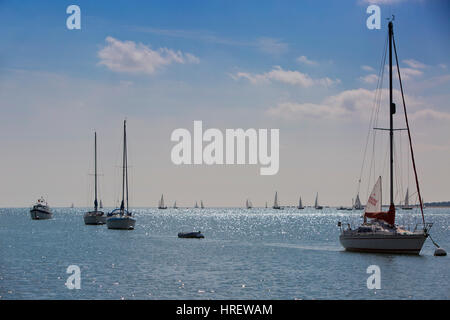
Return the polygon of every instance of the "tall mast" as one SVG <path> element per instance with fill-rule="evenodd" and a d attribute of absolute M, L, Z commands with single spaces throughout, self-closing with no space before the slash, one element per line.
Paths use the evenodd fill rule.
<path fill-rule="evenodd" d="M 395 114 L 395 105 L 393 102 L 392 74 L 392 48 L 393 28 L 393 24 L 391 20 L 388 25 L 389 33 L 389 90 L 390 112 L 390 130 L 389 128 L 390 136 L 390 209 L 394 208 L 393 173 L 394 168 L 393 149 L 393 137 L 394 133 L 393 124 L 393 114 Z"/>
<path fill-rule="evenodd" d="M 128 165 L 127 152 L 127 148 L 126 129 L 126 119 L 124 122 L 124 150 L 125 168 L 125 173 L 126 191 L 126 207 L 128 213 L 128 208 L 129 204 L 128 199 Z"/>
<path fill-rule="evenodd" d="M 126 120 L 124 120 L 124 129 L 123 152 L 123 161 L 122 180 L 122 198 L 121 209 L 122 211 L 126 208 L 124 206 L 125 204 L 125 177 L 126 159 L 126 155 L 125 157 L 126 151 Z"/>
<path fill-rule="evenodd" d="M 94 137 L 95 135 L 94 144 L 94 158 L 95 170 L 94 174 L 95 186 L 95 198 L 94 203 L 95 211 L 99 210 L 98 209 L 97 192 L 97 136 L 95 131 Z"/>

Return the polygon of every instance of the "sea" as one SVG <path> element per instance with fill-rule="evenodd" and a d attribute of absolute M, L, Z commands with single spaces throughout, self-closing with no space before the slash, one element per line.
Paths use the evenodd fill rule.
<path fill-rule="evenodd" d="M 199 209 L 187 208 L 159 210 L 155 208 L 137 208 L 133 210 L 137 222 L 135 230 L 110 230 L 105 226 L 88 226 L 83 223 L 83 214 L 90 208 L 53 208 L 54 216 L 51 220 L 31 220 L 28 208 L 1 208 L 0 213 L 0 299 L 227 299 L 287 299 L 450 299 L 450 257 L 434 257 L 435 246 L 428 238 L 419 256 L 388 254 L 354 253 L 344 251 L 339 241 L 338 221 L 356 226 L 360 224 L 362 211 L 339 211 L 331 207 L 321 210 L 288 208 L 277 210 L 262 208 L 211 208 Z M 445 249 L 450 251 L 450 208 L 426 208 L 425 213 L 426 221 L 434 224 L 431 230 L 432 239 Z M 422 220 L 419 212 L 398 210 L 397 223 L 411 229 Z M 178 232 L 201 231 L 205 239 L 183 239 L 177 237 Z M 379 289 L 368 285 L 368 280 L 373 274 L 369 266 L 379 267 Z"/>

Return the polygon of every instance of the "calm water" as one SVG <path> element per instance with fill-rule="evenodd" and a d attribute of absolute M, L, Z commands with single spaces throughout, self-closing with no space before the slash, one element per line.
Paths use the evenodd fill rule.
<path fill-rule="evenodd" d="M 19 209 L 0 209 L 0 299 L 411 299 L 450 299 L 450 257 L 433 257 L 434 245 L 427 239 L 420 256 L 365 254 L 343 252 L 338 240 L 339 230 L 336 225 L 338 220 L 359 223 L 361 213 L 328 209 L 318 212 L 313 209 L 298 210 L 293 208 L 280 211 L 269 209 L 180 209 L 176 210 L 136 209 L 137 226 L 134 231 L 109 230 L 104 226 L 86 226 L 83 222 L 84 209 L 54 208 L 54 220 L 32 221 L 27 208 Z M 433 239 L 450 251 L 450 209 L 426 209 L 427 220 L 434 223 L 432 230 Z M 68 290 L 65 285 L 67 267 L 74 264 L 81 268 L 81 290 Z M 368 290 L 366 268 L 374 264 L 381 268 L 381 290 Z M 398 223 L 413 227 L 420 219 L 417 213 L 407 212 L 398 214 Z M 201 230 L 206 239 L 178 239 L 177 232 Z"/>

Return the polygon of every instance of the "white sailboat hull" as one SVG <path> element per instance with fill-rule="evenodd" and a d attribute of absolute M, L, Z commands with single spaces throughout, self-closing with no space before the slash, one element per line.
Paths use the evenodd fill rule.
<path fill-rule="evenodd" d="M 385 253 L 415 254 L 419 254 L 426 239 L 426 236 L 422 233 L 407 234 L 403 235 L 399 234 L 379 234 L 375 233 L 361 234 L 344 233 L 339 238 L 341 244 L 347 251 L 362 252 Z"/>
<path fill-rule="evenodd" d="M 41 220 L 52 219 L 52 211 L 51 213 L 50 209 L 38 208 L 32 208 L 30 211 L 31 218 L 34 220 Z"/>
<path fill-rule="evenodd" d="M 101 225 L 106 223 L 106 215 L 104 215 L 104 213 L 100 211 L 93 211 L 85 213 L 84 217 L 84 221 L 86 225 Z"/>
<path fill-rule="evenodd" d="M 107 228 L 110 229 L 131 230 L 133 230 L 135 226 L 136 221 L 134 218 L 130 217 L 108 217 L 106 220 Z"/>

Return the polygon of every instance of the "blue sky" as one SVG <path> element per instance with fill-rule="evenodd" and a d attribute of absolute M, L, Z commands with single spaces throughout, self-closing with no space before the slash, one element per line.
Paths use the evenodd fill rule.
<path fill-rule="evenodd" d="M 0 51 L 0 119 L 3 149 L 11 150 L 4 160 L 1 173 L 13 185 L 0 192 L 0 206 L 26 205 L 43 192 L 59 206 L 72 202 L 86 204 L 86 173 L 89 169 L 91 134 L 95 128 L 104 139 L 105 185 L 114 185 L 111 173 L 118 147 L 121 119 L 128 116 L 136 164 L 135 205 L 154 205 L 162 191 L 188 204 L 201 195 L 213 205 L 240 205 L 248 195 L 255 205 L 271 200 L 275 189 L 279 190 L 281 201 L 295 202 L 300 192 L 311 203 L 316 190 L 328 204 L 347 204 L 354 196 L 367 126 L 361 106 L 370 102 L 387 30 L 386 18 L 395 13 L 395 34 L 407 92 L 415 125 L 419 161 L 422 165 L 427 200 L 448 199 L 450 173 L 445 160 L 450 156 L 450 147 L 447 140 L 450 114 L 449 100 L 450 66 L 450 6 L 447 1 L 379 0 L 382 18 L 382 30 L 367 30 L 366 25 L 368 1 L 349 1 L 39 1 L 0 1 L 1 44 Z M 170 132 L 179 127 L 192 128 L 192 120 L 202 120 L 211 128 L 280 128 L 281 170 L 276 177 L 258 177 L 256 167 L 234 168 L 176 168 L 170 161 Z M 65 9 L 72 3 L 81 7 L 81 30 L 67 30 Z M 168 182 L 181 176 L 185 182 L 199 176 L 206 176 L 193 186 L 187 183 L 175 188 Z M 128 63 L 129 54 L 151 53 L 145 58 Z M 42 176 L 48 177 L 43 187 L 27 183 Z M 115 193 L 105 187 L 105 197 L 112 204 Z M 305 182 L 300 188 L 292 177 L 301 177 Z M 70 181 L 66 189 L 57 188 L 65 181 Z M 301 150 L 319 155 L 317 160 Z M 336 191 L 337 180 L 344 186 Z M 340 172 L 331 169 L 337 164 Z"/>

